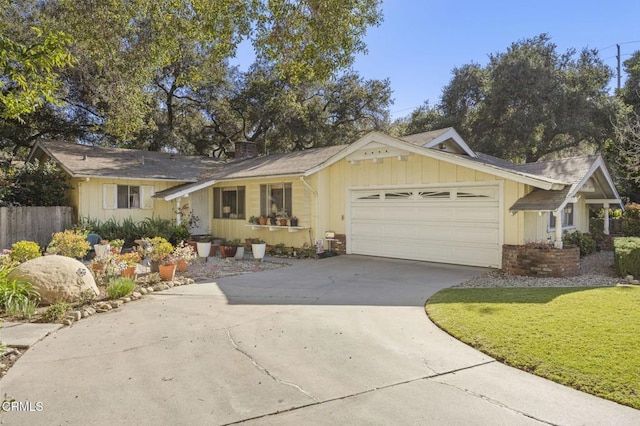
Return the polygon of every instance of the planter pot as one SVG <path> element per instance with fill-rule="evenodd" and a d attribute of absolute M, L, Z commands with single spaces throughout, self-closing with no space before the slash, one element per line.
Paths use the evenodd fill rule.
<path fill-rule="evenodd" d="M 264 258 L 266 249 L 266 245 L 267 244 L 264 243 L 260 244 L 252 244 L 252 251 L 254 259 L 258 259 L 262 260 Z"/>
<path fill-rule="evenodd" d="M 211 243 L 209 242 L 198 242 L 197 245 L 197 252 L 199 257 L 208 257 L 211 249 Z"/>
<path fill-rule="evenodd" d="M 237 247 L 237 250 L 235 255 L 235 259 L 243 259 L 244 257 L 245 248 L 243 247 Z"/>
<path fill-rule="evenodd" d="M 96 273 L 98 273 L 104 271 L 106 268 L 106 264 L 100 263 L 92 263 L 91 266 L 92 270 Z"/>
<path fill-rule="evenodd" d="M 177 265 L 177 270 L 180 272 L 185 272 L 188 270 L 189 262 L 185 260 L 181 259 L 179 259 Z"/>
<path fill-rule="evenodd" d="M 290 219 L 290 226 L 295 227 L 299 226 L 298 225 L 298 219 Z"/>
<path fill-rule="evenodd" d="M 109 244 L 103 245 L 99 244 L 95 244 L 94 247 L 96 257 L 101 258 L 105 258 L 109 256 L 111 252 L 111 249 Z"/>
<path fill-rule="evenodd" d="M 235 246 L 222 246 L 222 252 L 224 253 L 224 257 L 233 257 L 236 255 L 237 251 L 237 247 Z"/>
<path fill-rule="evenodd" d="M 212 244 L 211 247 L 209 254 L 210 257 L 214 257 L 218 255 L 217 254 L 219 248 L 219 244 Z"/>
<path fill-rule="evenodd" d="M 124 269 L 121 273 L 121 276 L 125 277 L 134 278 L 135 278 L 136 274 L 136 266 L 131 266 L 133 267 L 128 267 Z"/>
<path fill-rule="evenodd" d="M 287 219 L 280 219 L 279 222 L 280 226 L 287 226 Z"/>
<path fill-rule="evenodd" d="M 157 261 L 150 261 L 150 272 L 153 273 L 158 273 L 159 271 L 159 262 Z"/>
<path fill-rule="evenodd" d="M 277 219 L 275 218 L 269 218 L 270 224 L 273 225 L 277 225 Z"/>
<path fill-rule="evenodd" d="M 267 218 L 263 217 L 260 217 L 258 220 L 259 225 L 266 225 L 267 223 Z"/>
<path fill-rule="evenodd" d="M 175 275 L 175 273 L 177 266 L 176 264 L 173 264 L 169 265 L 159 265 L 159 270 L 160 278 L 164 281 L 172 281 Z"/>
<path fill-rule="evenodd" d="M 193 250 L 193 251 L 197 253 L 197 241 L 195 240 L 188 240 L 187 243 Z"/>

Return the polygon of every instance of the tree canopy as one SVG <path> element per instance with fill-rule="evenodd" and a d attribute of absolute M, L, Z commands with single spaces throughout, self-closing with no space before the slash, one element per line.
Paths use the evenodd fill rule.
<path fill-rule="evenodd" d="M 543 34 L 536 37 L 519 41 L 510 45 L 505 52 L 490 54 L 487 66 L 472 63 L 454 69 L 452 81 L 444 88 L 440 103 L 433 108 L 423 106 L 414 112 L 409 120 L 402 123 L 409 131 L 424 131 L 439 127 L 454 126 L 475 150 L 516 161 L 530 162 L 561 151 L 599 149 L 613 133 L 613 126 L 611 118 L 617 114 L 618 103 L 608 95 L 607 87 L 613 72 L 601 61 L 596 50 L 584 49 L 579 52 L 572 49 L 560 54 L 547 35 Z"/>
<path fill-rule="evenodd" d="M 215 128 L 241 126 L 245 124 L 221 122 L 223 117 L 238 119 L 238 115 L 216 110 L 225 95 L 238 92 L 238 81 L 245 79 L 229 66 L 229 59 L 234 57 L 240 43 L 250 43 L 255 50 L 257 62 L 268 71 L 270 85 L 277 84 L 293 99 L 299 87 L 322 87 L 340 82 L 341 77 L 353 62 L 355 54 L 366 51 L 363 38 L 368 28 L 379 24 L 382 18 L 378 0 L 131 0 L 121 2 L 110 0 L 75 1 L 67 0 L 18 0 L 10 3 L 3 0 L 6 5 L 0 13 L 0 26 L 13 36 L 12 41 L 25 45 L 31 36 L 23 30 L 28 27 L 49 28 L 51 36 L 59 37 L 75 62 L 57 62 L 54 69 L 60 77 L 63 107 L 39 103 L 18 121 L 15 116 L 3 116 L 0 125 L 0 140 L 4 146 L 29 146 L 42 135 L 75 137 L 101 144 L 143 147 L 149 149 L 183 149 L 190 152 L 204 152 L 221 134 Z M 257 124 L 258 128 L 276 128 L 272 117 Z M 36 88 L 43 100 L 53 100 L 48 92 Z M 390 100 L 381 98 L 383 113 Z M 246 136 L 241 132 L 233 135 L 239 138 Z M 356 77 L 357 84 L 366 84 Z"/>

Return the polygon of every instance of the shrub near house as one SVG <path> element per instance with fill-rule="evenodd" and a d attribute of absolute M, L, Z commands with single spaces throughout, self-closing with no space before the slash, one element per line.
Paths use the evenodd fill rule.
<path fill-rule="evenodd" d="M 621 276 L 628 275 L 632 275 L 635 277 L 640 277 L 640 237 L 620 237 L 614 239 L 614 258 L 616 270 Z"/>

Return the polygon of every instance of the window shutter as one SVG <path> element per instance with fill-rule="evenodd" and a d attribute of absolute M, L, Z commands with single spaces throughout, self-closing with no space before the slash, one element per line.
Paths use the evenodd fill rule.
<path fill-rule="evenodd" d="M 141 200 L 141 209 L 154 209 L 154 198 L 151 197 L 155 194 L 154 186 L 150 185 L 141 185 L 140 188 L 141 196 L 140 194 Z"/>
<path fill-rule="evenodd" d="M 103 184 L 103 209 L 117 209 L 117 184 Z"/>

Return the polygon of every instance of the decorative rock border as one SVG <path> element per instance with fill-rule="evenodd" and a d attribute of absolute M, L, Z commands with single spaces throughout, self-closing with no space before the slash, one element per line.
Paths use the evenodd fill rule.
<path fill-rule="evenodd" d="M 104 300 L 98 301 L 86 306 L 68 312 L 63 320 L 63 324 L 70 327 L 75 322 L 93 315 L 99 313 L 107 312 L 120 307 L 124 304 L 143 298 L 144 295 L 169 289 L 176 286 L 188 285 L 196 283 L 193 279 L 182 277 L 177 277 L 172 281 L 163 281 L 158 283 L 145 286 L 143 285 L 139 286 L 128 296 L 113 300 Z"/>

